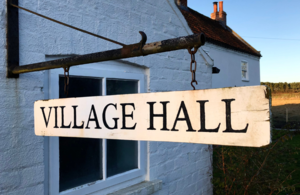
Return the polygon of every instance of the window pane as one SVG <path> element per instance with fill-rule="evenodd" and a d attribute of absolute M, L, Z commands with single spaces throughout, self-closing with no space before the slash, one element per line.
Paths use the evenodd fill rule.
<path fill-rule="evenodd" d="M 107 176 L 109 177 L 130 170 L 138 168 L 138 141 L 118 140 L 107 140 Z M 107 95 L 127 94 L 138 93 L 138 81 L 118 80 L 107 80 L 106 85 L 107 83 Z"/>
<path fill-rule="evenodd" d="M 134 169 L 138 168 L 138 142 L 136 141 L 122 140 L 107 140 L 107 177 L 108 177 Z"/>
<path fill-rule="evenodd" d="M 242 78 L 246 79 L 246 71 L 242 71 Z"/>
<path fill-rule="evenodd" d="M 241 62 L 242 74 L 242 79 L 248 79 L 247 70 L 248 72 L 248 66 L 247 62 Z"/>
<path fill-rule="evenodd" d="M 69 90 L 68 97 L 78 97 L 97 96 L 101 96 L 102 94 L 102 79 L 91 78 L 85 77 L 78 77 L 70 76 L 69 81 Z M 64 93 L 64 77 L 62 76 L 60 76 L 59 81 L 59 98 L 66 98 L 65 94 Z"/>
<path fill-rule="evenodd" d="M 60 162 L 59 177 L 59 190 L 60 192 L 71 188 L 102 179 L 102 139 L 97 139 L 59 137 L 59 158 Z M 102 83 L 101 79 L 88 78 L 80 77 L 70 77 L 69 82 L 69 90 L 68 97 L 77 97 L 94 96 L 98 96 L 102 95 Z M 65 98 L 64 89 L 64 77 L 59 77 L 59 98 Z"/>
<path fill-rule="evenodd" d="M 107 84 L 106 82 L 107 88 L 107 95 L 111 95 L 126 94 L 131 94 L 138 93 L 138 81 L 126 80 L 113 80 L 107 79 Z"/>
<path fill-rule="evenodd" d="M 242 62 L 242 70 L 247 71 L 247 63 L 246 62 Z"/>

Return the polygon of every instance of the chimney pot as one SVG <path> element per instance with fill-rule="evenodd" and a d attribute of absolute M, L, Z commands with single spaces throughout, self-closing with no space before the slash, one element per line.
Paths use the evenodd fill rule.
<path fill-rule="evenodd" d="M 187 0 L 177 0 L 177 5 L 181 5 L 182 6 L 187 7 Z"/>
<path fill-rule="evenodd" d="M 219 1 L 219 11 L 218 13 L 218 8 L 217 6 L 218 2 L 213 2 L 214 7 L 214 11 L 215 12 L 211 13 L 211 19 L 215 20 L 220 22 L 221 25 L 226 28 L 226 17 L 227 15 L 225 11 L 224 13 L 223 6 L 223 1 Z"/>
<path fill-rule="evenodd" d="M 214 12 L 214 13 L 218 12 L 218 2 L 213 2 Z"/>
<path fill-rule="evenodd" d="M 219 11 L 222 12 L 223 12 L 223 1 L 219 1 Z"/>

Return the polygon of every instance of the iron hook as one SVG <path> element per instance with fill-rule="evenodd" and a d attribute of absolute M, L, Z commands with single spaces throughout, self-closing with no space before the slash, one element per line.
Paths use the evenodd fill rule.
<path fill-rule="evenodd" d="M 192 80 L 194 81 L 191 81 L 191 85 L 193 88 L 194 91 L 195 89 L 195 88 L 193 84 L 195 82 L 197 86 L 198 84 L 196 80 Z"/>
<path fill-rule="evenodd" d="M 147 40 L 147 36 L 143 31 L 139 31 L 140 35 L 141 35 L 141 39 L 140 44 L 142 44 L 142 46 L 145 45 L 145 44 Z"/>
<path fill-rule="evenodd" d="M 147 36 L 143 31 L 139 31 L 139 32 L 141 36 L 141 41 L 139 42 L 140 46 L 140 51 L 143 55 L 144 57 L 145 55 L 143 52 L 143 47 L 145 44 L 147 40 Z"/>

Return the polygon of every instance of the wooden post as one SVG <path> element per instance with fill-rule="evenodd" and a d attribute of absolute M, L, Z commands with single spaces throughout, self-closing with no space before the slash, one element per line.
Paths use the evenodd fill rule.
<path fill-rule="evenodd" d="M 18 12 L 18 8 L 16 8 L 12 6 L 8 3 L 9 1 L 7 0 L 7 24 L 6 28 L 7 28 L 6 38 L 7 58 L 7 78 L 18 78 L 20 74 L 16 73 L 12 73 L 13 69 L 19 66 L 19 22 L 18 17 L 19 19 Z M 12 0 L 11 2 L 17 5 L 18 5 L 18 0 Z"/>
<path fill-rule="evenodd" d="M 288 109 L 286 107 L 286 123 L 288 123 Z"/>

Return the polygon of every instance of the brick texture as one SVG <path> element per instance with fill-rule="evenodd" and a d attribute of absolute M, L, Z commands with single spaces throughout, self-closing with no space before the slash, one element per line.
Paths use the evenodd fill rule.
<path fill-rule="evenodd" d="M 177 4 L 187 7 L 187 0 L 177 0 Z"/>
<path fill-rule="evenodd" d="M 6 1 L 0 1 L 0 95 L 1 99 L 0 106 L 1 110 L 0 115 L 0 194 L 22 194 L 39 195 L 44 194 L 47 178 L 44 172 L 45 165 L 44 158 L 46 154 L 44 147 L 44 138 L 35 136 L 34 132 L 33 109 L 34 101 L 44 98 L 44 71 L 23 74 L 17 79 L 6 79 L 6 72 Z M 187 35 L 178 17 L 171 8 L 170 4 L 176 4 L 171 0 L 156 0 L 152 1 L 144 0 L 98 0 L 84 1 L 80 0 L 70 1 L 19 0 L 20 5 L 37 12 L 86 30 L 128 44 L 136 43 L 141 40 L 138 31 L 143 30 L 148 36 L 148 42 L 163 40 Z M 210 173 L 211 166 L 209 145 L 157 142 L 150 142 L 149 155 L 149 180 L 162 179 L 162 189 L 156 194 L 173 194 L 211 194 Z M 20 10 L 19 14 L 20 38 L 20 65 L 44 61 L 47 55 L 59 55 L 84 54 L 118 48 L 120 46 L 82 33 L 54 23 Z M 125 59 L 130 62 L 145 67 L 149 69 L 148 92 L 167 91 L 190 90 L 191 74 L 189 71 L 190 59 L 187 50 L 181 50 L 142 57 Z M 196 77 L 198 81 L 197 89 L 210 88 L 212 79 L 211 68 L 206 66 L 198 53 L 196 59 L 198 63 Z"/>

